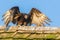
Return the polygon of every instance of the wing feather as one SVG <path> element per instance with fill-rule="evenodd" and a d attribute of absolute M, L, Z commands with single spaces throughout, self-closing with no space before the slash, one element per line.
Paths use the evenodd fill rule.
<path fill-rule="evenodd" d="M 51 25 L 47 22 L 51 22 L 51 21 L 47 16 L 37 9 L 36 8 L 32 8 L 30 12 L 32 23 L 33 23 L 39 26 L 39 25 L 44 26 L 45 24 L 43 23 L 49 24 L 47 25 Z"/>
<path fill-rule="evenodd" d="M 12 22 L 12 12 L 11 14 L 9 9 L 3 16 L 4 23 L 7 27 L 7 23 L 8 25 L 11 20 Z"/>

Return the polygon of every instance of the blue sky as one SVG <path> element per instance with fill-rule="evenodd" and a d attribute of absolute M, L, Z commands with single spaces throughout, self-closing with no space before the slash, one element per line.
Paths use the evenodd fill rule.
<path fill-rule="evenodd" d="M 58 26 L 59 28 L 60 24 L 60 0 L 0 0 L 0 25 L 4 25 L 4 22 L 2 20 L 2 15 L 8 10 L 12 7 L 15 6 L 19 6 L 21 12 L 29 13 L 32 7 L 33 9 L 33 7 L 39 9 L 41 11 L 51 19 L 53 21 L 49 24 L 52 24 L 49 26 Z"/>

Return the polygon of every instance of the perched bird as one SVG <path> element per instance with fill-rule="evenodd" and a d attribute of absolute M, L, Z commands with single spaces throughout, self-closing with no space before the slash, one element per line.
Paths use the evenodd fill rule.
<path fill-rule="evenodd" d="M 47 16 L 37 9 L 36 8 L 32 8 L 30 12 L 28 14 L 20 12 L 19 9 L 19 7 L 17 6 L 15 6 L 13 7 L 6 12 L 3 16 L 3 19 L 6 26 L 6 28 L 11 21 L 13 24 L 19 25 L 23 26 L 21 25 L 28 26 L 28 24 L 31 25 L 32 24 L 36 24 L 36 26 L 45 26 L 45 24 L 48 24 L 48 26 L 50 21 L 51 23 L 51 21 Z"/>

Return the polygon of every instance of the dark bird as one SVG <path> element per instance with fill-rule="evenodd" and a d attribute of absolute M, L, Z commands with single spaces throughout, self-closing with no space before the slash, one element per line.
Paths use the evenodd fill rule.
<path fill-rule="evenodd" d="M 51 21 L 47 16 L 37 9 L 36 8 L 32 8 L 30 12 L 28 14 L 20 12 L 19 9 L 19 7 L 17 6 L 15 6 L 13 7 L 6 12 L 3 16 L 3 19 L 6 26 L 6 28 L 11 21 L 13 24 L 19 25 L 23 26 L 21 25 L 28 26 L 28 24 L 31 25 L 32 24 L 36 24 L 36 26 L 45 26 L 45 24 L 48 24 L 48 26 L 50 21 L 51 23 Z"/>

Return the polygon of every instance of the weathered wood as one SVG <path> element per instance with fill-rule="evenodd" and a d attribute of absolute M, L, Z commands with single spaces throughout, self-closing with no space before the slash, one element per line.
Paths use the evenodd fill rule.
<path fill-rule="evenodd" d="M 13 26 L 8 29 L 10 30 L 5 31 L 5 28 L 7 27 L 0 27 L 0 38 L 26 38 L 30 39 L 39 38 L 53 38 L 60 39 L 60 28 L 54 27 L 37 27 L 27 26 L 23 26 L 17 27 Z"/>
<path fill-rule="evenodd" d="M 18 30 L 18 32 L 28 32 L 31 33 L 29 32 L 33 33 L 35 32 L 36 33 L 60 33 L 60 28 L 54 27 L 37 27 L 27 26 L 23 26 L 17 27 L 13 26 L 9 28 L 6 32 L 16 32 L 14 31 Z M 0 32 L 4 32 L 6 27 L 0 27 Z"/>

